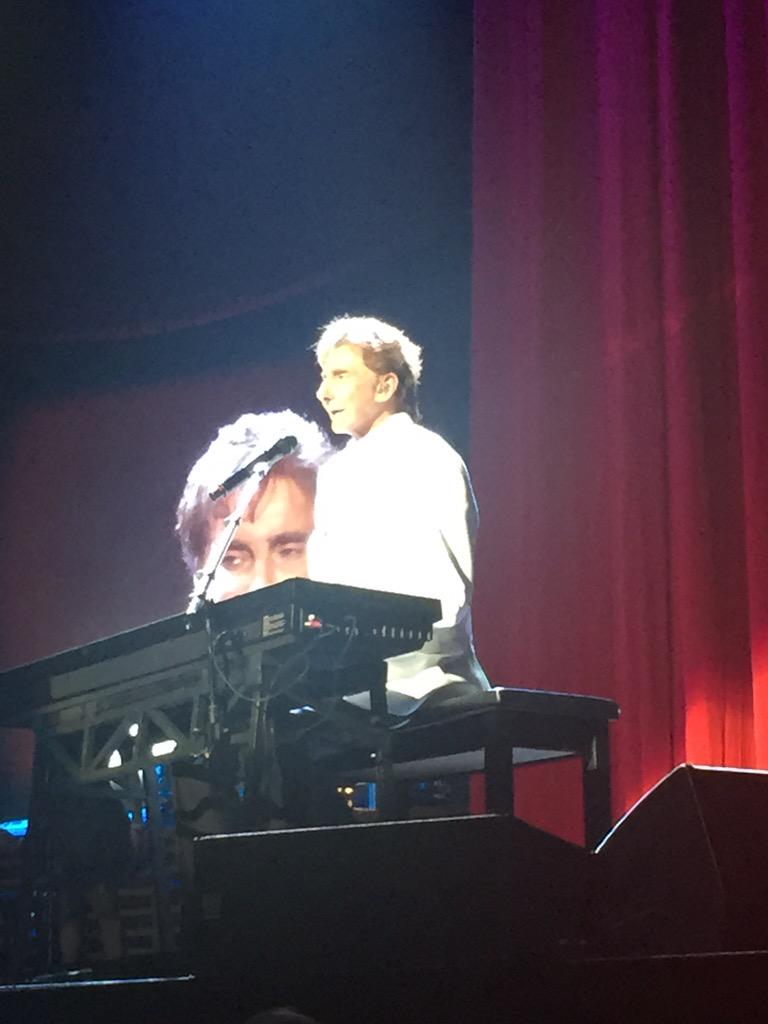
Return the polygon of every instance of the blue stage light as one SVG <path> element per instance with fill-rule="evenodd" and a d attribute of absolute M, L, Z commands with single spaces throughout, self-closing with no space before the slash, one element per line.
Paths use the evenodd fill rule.
<path fill-rule="evenodd" d="M 4 822 L 0 822 L 0 828 L 4 830 L 13 836 L 22 837 L 27 834 L 29 823 L 28 819 L 13 819 Z"/>

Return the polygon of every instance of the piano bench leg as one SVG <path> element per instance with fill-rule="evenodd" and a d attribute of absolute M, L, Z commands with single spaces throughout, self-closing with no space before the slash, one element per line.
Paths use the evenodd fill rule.
<path fill-rule="evenodd" d="M 495 737 L 485 746 L 485 764 L 486 812 L 496 814 L 514 814 L 513 748 L 508 738 Z"/>
<path fill-rule="evenodd" d="M 611 823 L 610 754 L 607 725 L 597 730 L 593 738 L 591 751 L 583 760 L 583 786 L 585 833 L 585 844 L 588 849 L 594 849 L 610 830 Z"/>

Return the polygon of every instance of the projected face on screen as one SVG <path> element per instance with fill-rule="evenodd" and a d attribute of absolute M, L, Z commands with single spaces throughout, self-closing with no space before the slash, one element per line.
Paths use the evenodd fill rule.
<path fill-rule="evenodd" d="M 177 509 L 177 531 L 188 570 L 192 576 L 203 568 L 215 543 L 227 527 L 224 520 L 235 510 L 243 488 L 231 491 L 223 498 L 212 500 L 209 493 L 235 471 L 256 460 L 282 438 L 295 437 L 298 443 L 296 452 L 278 461 L 261 482 L 254 475 L 241 486 L 253 489 L 251 498 L 208 591 L 208 598 L 215 601 L 225 600 L 294 577 L 307 575 L 306 552 L 308 538 L 313 528 L 313 512 L 317 467 L 329 451 L 327 439 L 318 426 L 289 411 L 245 415 L 221 429 L 206 451 L 191 469 Z"/>
<path fill-rule="evenodd" d="M 307 576 L 306 551 L 307 541 L 313 525 L 314 474 L 305 469 L 287 467 L 285 471 L 273 471 L 259 488 L 247 509 L 212 583 L 209 595 L 212 600 L 220 601 L 298 576 Z M 219 533 L 214 526 L 212 539 Z"/>

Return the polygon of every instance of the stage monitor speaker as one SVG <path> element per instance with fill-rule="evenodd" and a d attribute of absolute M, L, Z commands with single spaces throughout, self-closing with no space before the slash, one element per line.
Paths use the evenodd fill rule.
<path fill-rule="evenodd" d="M 667 775 L 626 814 L 595 851 L 601 880 L 598 902 L 599 931 L 605 953 L 627 955 L 768 949 L 768 772 L 693 766 L 684 763 Z"/>
<path fill-rule="evenodd" d="M 533 953 L 581 943 L 591 858 L 586 851 L 507 816 L 478 816 L 367 824 L 210 837 L 195 840 L 195 892 L 185 911 L 187 950 L 194 974 L 204 976 L 246 973 L 272 979 L 300 974 L 347 974 L 367 969 L 429 971 L 469 966 L 522 949 Z"/>

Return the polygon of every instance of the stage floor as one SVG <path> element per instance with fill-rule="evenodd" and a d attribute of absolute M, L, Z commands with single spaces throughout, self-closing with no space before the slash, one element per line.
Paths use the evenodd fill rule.
<path fill-rule="evenodd" d="M 572 1024 L 723 1024 L 763 1024 L 768 1018 L 768 951 L 759 951 L 632 958 L 604 958 L 565 962 L 501 958 L 495 963 L 469 965 L 463 972 L 378 972 L 362 963 L 359 972 L 307 980 L 298 969 L 293 986 L 275 989 L 240 978 L 221 985 L 189 975 L 101 978 L 41 979 L 0 986 L 0 1021 L 9 1024 L 139 1024 L 242 1024 L 254 1013 L 272 1006 L 290 1005 L 326 1024 L 424 1024 L 437 1019 L 443 1024 L 487 1024 L 488 1020 L 525 1022 L 563 1019 Z"/>

